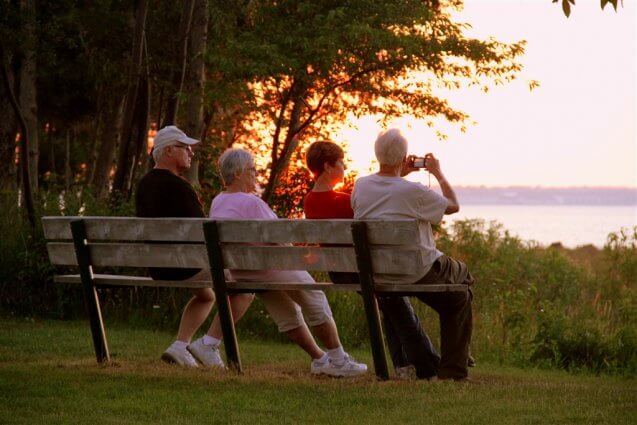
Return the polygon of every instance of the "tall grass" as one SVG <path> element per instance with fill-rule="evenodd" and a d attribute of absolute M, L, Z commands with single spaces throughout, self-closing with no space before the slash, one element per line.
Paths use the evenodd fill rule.
<path fill-rule="evenodd" d="M 442 231 L 439 238 L 439 246 L 445 252 L 468 263 L 477 280 L 474 302 L 476 322 L 473 351 L 479 356 L 494 358 L 503 363 L 525 365 L 530 363 L 550 365 L 571 370 L 584 369 L 635 374 L 637 370 L 637 294 L 635 290 L 635 265 L 637 261 L 637 228 L 610 234 L 606 246 L 597 256 L 594 267 L 583 267 L 581 262 L 570 258 L 564 250 L 540 247 L 512 236 L 498 224 L 473 220 L 455 223 L 450 232 Z"/>
<path fill-rule="evenodd" d="M 474 333 L 472 351 L 475 358 L 517 366 L 540 365 L 564 369 L 637 375 L 637 295 L 635 284 L 637 273 L 637 229 L 623 229 L 610 235 L 603 250 L 589 250 L 577 255 L 567 250 L 542 247 L 510 235 L 500 224 L 472 220 L 438 228 L 438 247 L 446 254 L 466 262 L 477 281 L 474 287 Z M 0 215 L 0 311 L 3 315 L 70 319 L 84 316 L 81 294 L 77 285 L 52 285 L 54 269 L 49 265 L 40 229 L 32 231 L 23 220 L 15 202 L 4 202 Z M 101 295 L 106 323 L 125 322 L 131 325 L 156 329 L 176 329 L 183 306 L 189 297 L 188 291 L 173 289 L 115 288 L 102 290 Z M 84 192 L 62 194 L 44 193 L 40 200 L 40 215 L 133 215 L 131 202 L 123 202 L 116 211 Z M 343 342 L 349 347 L 368 344 L 367 330 L 361 298 L 355 293 L 336 293 L 328 295 Z M 262 304 L 257 299 L 237 328 L 240 338 L 247 336 L 269 340 L 282 339 Z M 437 315 L 415 299 L 414 305 L 426 329 L 435 342 L 438 337 Z"/>

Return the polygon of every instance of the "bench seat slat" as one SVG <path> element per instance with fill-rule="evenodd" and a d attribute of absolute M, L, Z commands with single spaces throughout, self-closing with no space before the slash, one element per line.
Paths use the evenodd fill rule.
<path fill-rule="evenodd" d="M 88 240 L 204 242 L 202 223 L 209 219 L 197 218 L 146 218 L 124 217 L 76 217 L 56 216 L 42 218 L 45 237 L 50 240 L 71 240 L 70 221 L 84 219 Z M 304 220 L 283 219 L 279 220 L 218 220 L 220 242 L 243 243 L 312 243 L 352 244 L 351 225 L 354 220 Z M 390 221 L 367 221 L 370 244 L 396 245 L 417 244 L 420 237 L 416 220 L 392 220 Z"/>
<path fill-rule="evenodd" d="M 254 290 L 320 290 L 353 291 L 360 290 L 360 284 L 339 284 L 337 285 L 330 282 L 317 282 L 315 283 L 299 282 L 228 282 L 227 286 L 229 290 L 249 291 Z"/>
<path fill-rule="evenodd" d="M 178 281 L 154 280 L 149 277 L 118 275 L 98 274 L 94 274 L 94 283 L 99 286 L 132 286 L 155 287 L 195 288 L 207 288 L 211 287 L 211 281 L 202 281 L 184 280 Z M 54 276 L 54 283 L 81 283 L 80 274 L 74 275 L 58 275 Z"/>
<path fill-rule="evenodd" d="M 305 283 L 303 282 L 288 282 L 284 283 L 278 282 L 228 282 L 227 287 L 232 290 L 232 289 L 244 291 L 257 290 L 309 290 L 313 289 L 318 290 L 355 291 L 360 291 L 360 284 L 334 284 L 330 282 Z M 468 286 L 466 285 L 456 284 L 416 285 L 375 284 L 375 292 L 382 293 L 389 293 L 412 294 L 426 292 L 467 292 Z"/>
<path fill-rule="evenodd" d="M 323 282 L 312 283 L 298 282 L 227 282 L 228 290 L 248 291 L 267 290 L 300 290 L 309 289 L 322 290 L 351 291 L 360 290 L 360 284 L 335 284 Z M 190 288 L 204 288 L 211 287 L 211 281 L 176 281 L 154 280 L 148 277 L 99 274 L 94 274 L 95 284 L 99 286 L 105 285 L 110 286 L 136 286 Z M 400 285 L 378 284 L 375 286 L 376 292 L 399 293 L 439 292 L 456 291 L 464 292 L 469 288 L 465 285 Z M 53 280 L 57 283 L 81 283 L 80 274 L 73 275 L 56 275 Z"/>

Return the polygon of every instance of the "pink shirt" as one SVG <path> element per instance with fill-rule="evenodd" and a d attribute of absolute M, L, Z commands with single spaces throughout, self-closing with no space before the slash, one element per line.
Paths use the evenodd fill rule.
<path fill-rule="evenodd" d="M 243 192 L 230 193 L 222 192 L 213 199 L 209 215 L 210 218 L 247 219 L 277 219 L 276 215 L 263 200 L 255 195 Z"/>
<path fill-rule="evenodd" d="M 210 210 L 209 217 L 216 219 L 267 219 L 274 220 L 279 218 L 276 215 L 264 201 L 255 195 L 242 192 L 230 193 L 222 192 L 213 199 Z M 235 280 L 240 281 L 270 281 L 285 282 L 283 281 L 314 283 L 313 279 L 307 272 L 303 271 L 263 270 L 259 271 L 237 270 L 230 270 L 231 277 Z"/>

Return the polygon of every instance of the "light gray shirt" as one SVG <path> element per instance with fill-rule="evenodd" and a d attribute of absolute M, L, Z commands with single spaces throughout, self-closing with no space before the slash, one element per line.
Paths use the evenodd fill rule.
<path fill-rule="evenodd" d="M 431 225 L 440 223 L 448 204 L 448 200 L 436 192 L 419 183 L 411 182 L 401 177 L 391 177 L 374 174 L 357 179 L 351 197 L 351 201 L 355 219 L 418 219 L 420 241 L 414 243 L 421 249 L 423 262 L 422 267 L 416 275 L 403 275 L 375 274 L 375 280 L 380 283 L 408 284 L 416 282 L 428 272 L 432 265 L 442 254 L 436 247 Z"/>

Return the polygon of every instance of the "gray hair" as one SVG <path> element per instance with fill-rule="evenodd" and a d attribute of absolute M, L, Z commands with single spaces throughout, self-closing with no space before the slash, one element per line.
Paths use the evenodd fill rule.
<path fill-rule="evenodd" d="M 380 133 L 375 142 L 374 148 L 376 157 L 380 164 L 389 165 L 391 166 L 400 164 L 407 154 L 407 140 L 402 134 L 399 129 L 390 129 Z"/>
<path fill-rule="evenodd" d="M 156 164 L 162 160 L 166 153 L 166 148 L 169 146 L 165 146 L 157 148 L 153 148 L 152 153 L 153 160 Z"/>
<path fill-rule="evenodd" d="M 236 173 L 241 172 L 254 163 L 253 157 L 251 153 L 242 149 L 232 148 L 226 150 L 219 158 L 218 165 L 223 181 L 226 186 L 232 184 Z"/>

